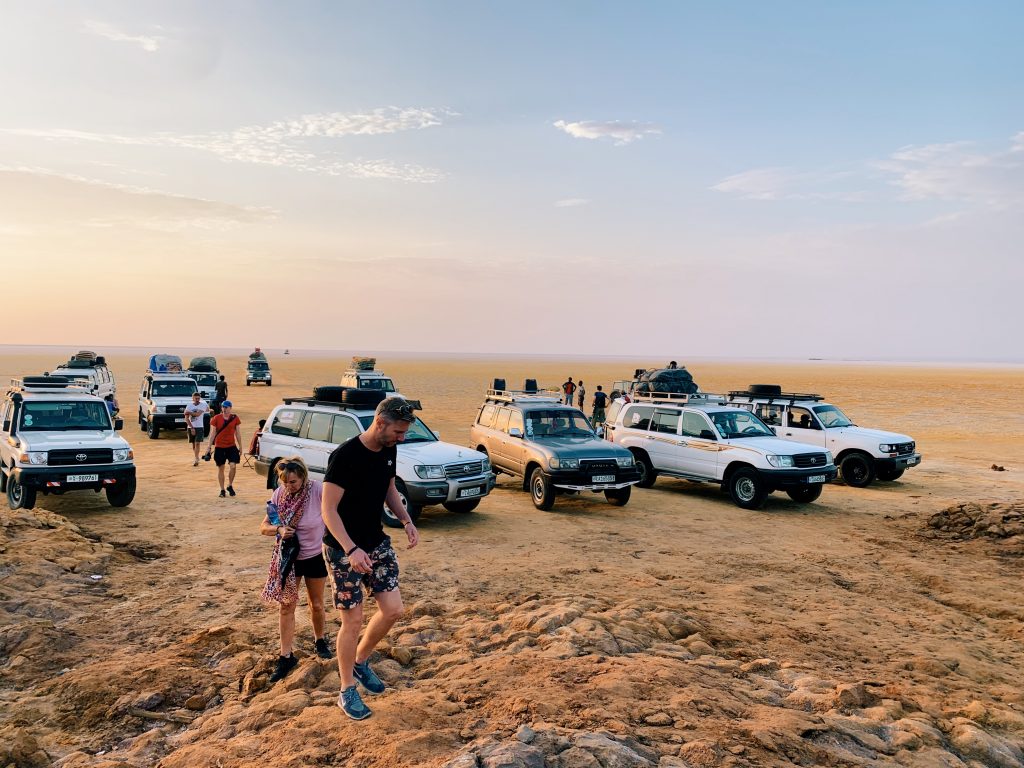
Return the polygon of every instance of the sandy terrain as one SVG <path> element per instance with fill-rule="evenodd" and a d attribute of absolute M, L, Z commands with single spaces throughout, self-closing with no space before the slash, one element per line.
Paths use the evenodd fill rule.
<path fill-rule="evenodd" d="M 737 509 L 716 487 L 662 479 L 618 509 L 596 496 L 559 499 L 553 512 L 538 512 L 507 477 L 474 514 L 458 516 L 428 509 L 421 518 L 422 546 L 400 553 L 407 611 L 376 664 L 390 690 L 371 701 L 374 717 L 354 724 L 335 706 L 338 678 L 334 663 L 315 660 L 307 616 L 299 617 L 300 667 L 273 688 L 265 682 L 276 653 L 276 615 L 258 601 L 272 542 L 256 532 L 267 493 L 253 470 L 240 470 L 237 499 L 218 499 L 213 466 L 192 467 L 183 432 L 150 441 L 136 428 L 133 403 L 143 358 L 110 357 L 139 471 L 139 492 L 131 508 L 116 511 L 91 493 L 43 498 L 31 512 L 11 513 L 0 503 L 0 765 L 123 766 L 556 766 L 567 768 L 646 766 L 1024 766 L 1024 610 L 1020 599 L 1024 560 L 1024 461 L 1021 368 L 965 369 L 839 364 L 690 364 L 698 383 L 712 392 L 773 380 L 795 390 L 825 392 L 860 424 L 908 432 L 916 438 L 925 462 L 898 481 L 859 490 L 831 484 L 817 503 L 803 507 L 776 493 L 762 512 Z M 404 392 L 424 400 L 424 419 L 450 441 L 464 443 L 483 390 L 492 376 L 557 383 L 569 375 L 607 386 L 650 361 L 554 364 L 549 361 L 382 361 Z M 337 383 L 344 359 L 275 358 L 273 389 L 244 387 L 242 358 L 222 359 L 246 438 L 284 394 L 306 394 L 314 383 Z M 0 355 L 0 377 L 42 371 L 61 356 Z"/>

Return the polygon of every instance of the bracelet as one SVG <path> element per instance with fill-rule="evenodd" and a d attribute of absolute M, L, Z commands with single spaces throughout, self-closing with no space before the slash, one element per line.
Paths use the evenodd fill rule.
<path fill-rule="evenodd" d="M 349 550 L 345 552 L 346 557 L 349 557 L 354 552 L 358 549 L 360 549 L 359 545 L 355 545 Z"/>
<path fill-rule="evenodd" d="M 413 522 L 411 519 L 403 523 L 403 527 L 408 527 L 408 526 L 413 524 Z"/>

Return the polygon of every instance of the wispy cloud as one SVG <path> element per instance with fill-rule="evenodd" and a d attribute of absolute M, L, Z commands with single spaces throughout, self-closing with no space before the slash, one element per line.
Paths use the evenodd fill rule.
<path fill-rule="evenodd" d="M 713 190 L 734 195 L 742 199 L 759 200 L 833 200 L 856 201 L 864 199 L 863 192 L 840 187 L 844 181 L 855 180 L 856 174 L 849 171 L 833 171 L 803 172 L 781 166 L 754 169 L 729 176 L 712 186 Z"/>
<path fill-rule="evenodd" d="M 554 203 L 555 207 L 575 207 L 587 205 L 590 203 L 590 199 L 578 198 L 569 198 L 565 199 L 559 200 Z"/>
<path fill-rule="evenodd" d="M 656 135 L 662 132 L 660 128 L 653 124 L 630 121 L 589 121 L 567 122 L 563 120 L 558 120 L 552 125 L 573 137 L 594 140 L 604 139 L 613 141 L 617 145 L 625 145 L 638 140 L 647 135 Z"/>
<path fill-rule="evenodd" d="M 387 179 L 424 183 L 437 182 L 445 177 L 441 171 L 413 164 L 403 164 L 384 159 L 344 160 L 322 146 L 324 141 L 356 136 L 373 136 L 419 130 L 441 125 L 445 119 L 458 114 L 447 110 L 430 110 L 415 108 L 385 107 L 362 113 L 344 113 L 338 112 L 311 114 L 263 125 L 245 126 L 231 131 L 196 134 L 161 133 L 141 136 L 102 133 L 65 129 L 6 129 L 5 133 L 59 141 L 154 147 L 174 147 L 211 153 L 226 161 L 287 167 L 295 170 L 332 176 Z"/>
<path fill-rule="evenodd" d="M 152 53 L 158 51 L 165 38 L 157 35 L 137 35 L 129 34 L 109 23 L 95 20 L 86 20 L 83 25 L 83 31 L 112 41 L 131 43 L 137 45 L 145 51 Z"/>

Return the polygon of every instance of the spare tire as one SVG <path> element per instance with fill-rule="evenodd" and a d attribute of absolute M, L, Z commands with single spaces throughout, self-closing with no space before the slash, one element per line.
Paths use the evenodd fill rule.
<path fill-rule="evenodd" d="M 525 379 L 524 384 L 524 391 L 530 393 L 534 393 L 538 391 L 538 388 L 536 379 Z"/>
<path fill-rule="evenodd" d="M 336 385 L 316 386 L 313 391 L 313 396 L 315 400 L 326 402 L 338 403 L 345 402 L 343 399 L 344 393 L 350 388 Z"/>
<path fill-rule="evenodd" d="M 368 406 L 374 407 L 379 403 L 385 399 L 385 392 L 378 390 L 348 388 L 342 393 L 340 402 L 351 405 Z"/>
<path fill-rule="evenodd" d="M 493 380 L 492 389 L 501 391 L 506 389 L 506 384 L 505 379 L 501 378 L 494 378 Z"/>
<path fill-rule="evenodd" d="M 782 394 L 782 389 L 781 385 L 773 384 L 752 384 L 748 386 L 748 392 L 753 395 L 778 396 Z"/>

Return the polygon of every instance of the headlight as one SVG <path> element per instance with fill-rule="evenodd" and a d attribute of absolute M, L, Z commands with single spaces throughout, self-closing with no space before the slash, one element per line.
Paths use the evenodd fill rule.
<path fill-rule="evenodd" d="M 164 406 L 156 405 L 158 406 L 154 406 L 154 413 L 163 413 L 165 412 L 165 408 Z"/>
<path fill-rule="evenodd" d="M 27 457 L 28 463 L 35 465 L 46 465 L 48 462 L 48 456 L 46 451 L 40 451 L 38 452 L 28 452 Z"/>
<path fill-rule="evenodd" d="M 833 464 L 834 462 L 834 458 L 830 451 L 826 451 L 825 453 L 826 459 L 826 464 Z"/>
<path fill-rule="evenodd" d="M 444 466 L 440 465 L 414 465 L 414 470 L 419 477 L 425 479 L 444 479 L 445 475 Z"/>
<path fill-rule="evenodd" d="M 879 451 L 883 453 L 896 452 L 896 446 L 892 444 L 879 444 Z"/>
<path fill-rule="evenodd" d="M 634 464 L 634 460 L 631 454 L 630 456 L 616 457 L 616 461 L 619 467 L 629 467 Z"/>
<path fill-rule="evenodd" d="M 793 467 L 794 465 L 793 456 L 767 455 L 766 458 L 769 464 L 775 467 L 780 468 Z"/>
<path fill-rule="evenodd" d="M 489 472 L 491 469 L 491 464 L 488 457 L 484 457 L 481 463 L 481 470 L 484 472 Z"/>
<path fill-rule="evenodd" d="M 132 451 L 129 449 L 115 449 L 113 452 L 113 462 L 120 462 L 125 461 L 133 457 Z"/>
<path fill-rule="evenodd" d="M 553 469 L 577 469 L 579 466 L 579 460 L 570 458 L 560 459 L 556 457 L 549 458 L 549 466 Z"/>

